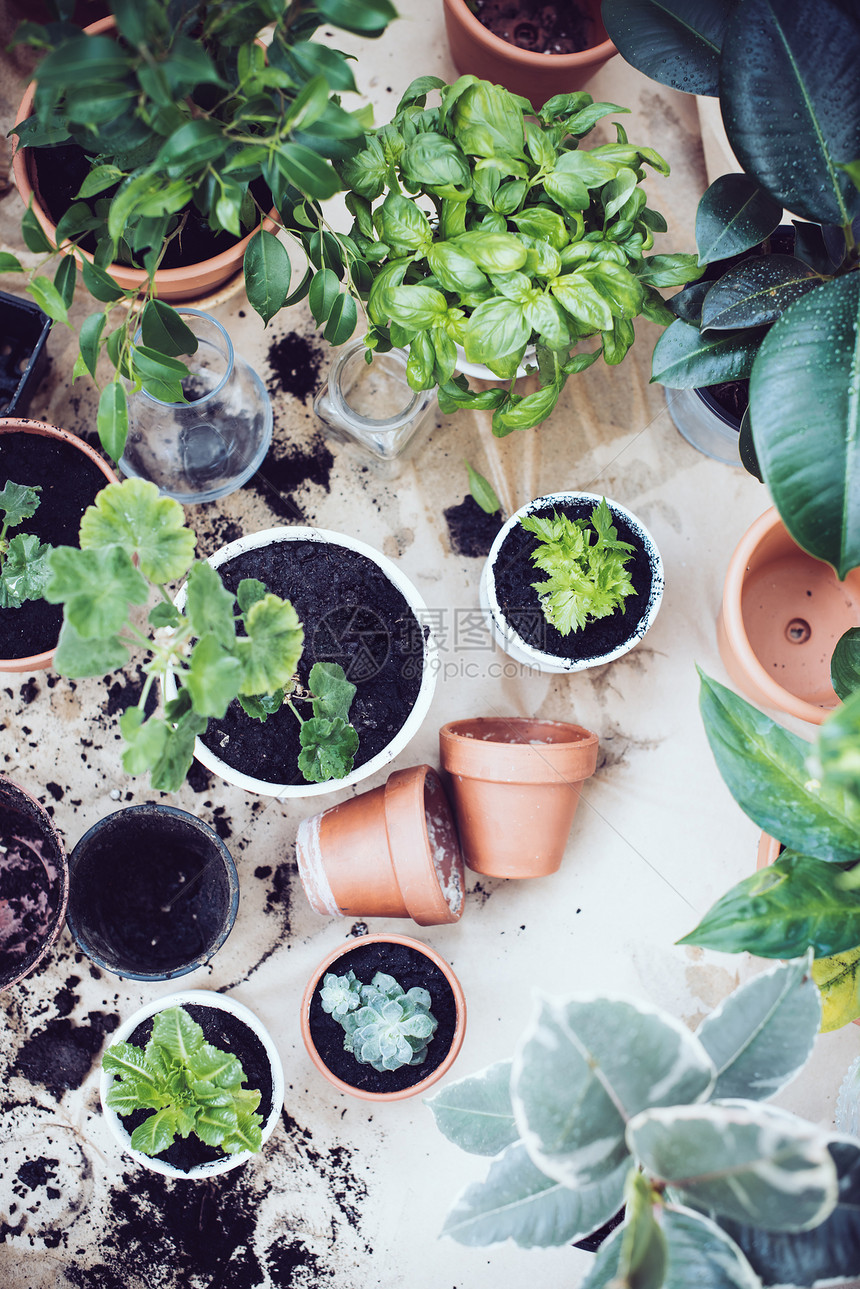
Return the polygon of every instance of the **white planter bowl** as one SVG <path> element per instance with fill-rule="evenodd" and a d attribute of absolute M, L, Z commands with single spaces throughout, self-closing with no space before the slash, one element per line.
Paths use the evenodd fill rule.
<path fill-rule="evenodd" d="M 458 344 L 456 345 L 457 355 L 456 371 L 470 377 L 499 382 L 504 382 L 504 378 L 498 376 L 494 373 L 484 364 L 472 363 L 467 360 L 463 348 Z M 522 364 L 518 367 L 516 375 L 518 379 L 528 375 L 526 365 L 537 366 L 536 346 L 530 345 L 526 350 Z"/>
<path fill-rule="evenodd" d="M 145 1005 L 138 1010 L 115 1031 L 110 1042 L 128 1041 L 136 1028 L 155 1014 L 172 1007 L 194 1004 L 228 1012 L 249 1027 L 263 1044 L 270 1062 L 272 1078 L 272 1108 L 262 1128 L 263 1145 L 272 1134 L 279 1119 L 284 1102 L 284 1074 L 279 1054 L 268 1032 L 252 1011 L 243 1004 L 223 994 L 207 990 L 189 990 L 168 995 Z M 113 1073 L 102 1070 L 99 1089 L 102 1108 L 108 1127 L 124 1151 L 138 1163 L 168 1177 L 189 1180 L 207 1179 L 235 1168 L 255 1157 L 255 1152 L 248 1151 L 203 1163 L 186 1172 L 170 1164 L 133 1149 L 130 1136 L 117 1113 L 106 1105 L 106 1097 L 115 1080 Z"/>
<path fill-rule="evenodd" d="M 656 617 L 662 598 L 664 579 L 662 560 L 653 538 L 638 519 L 624 507 L 608 498 L 607 503 L 613 513 L 624 520 L 647 553 L 652 571 L 652 582 L 650 599 L 635 629 L 625 641 L 607 654 L 580 658 L 565 658 L 536 649 L 521 637 L 504 615 L 497 599 L 493 569 L 504 541 L 514 525 L 527 515 L 550 506 L 585 502 L 596 506 L 602 499 L 600 495 L 582 492 L 565 491 L 541 496 L 523 506 L 511 516 L 496 536 L 482 571 L 479 589 L 480 601 L 488 627 L 496 643 L 512 658 L 523 665 L 542 672 L 553 673 L 573 672 L 608 663 L 628 652 L 642 639 Z"/>
<path fill-rule="evenodd" d="M 253 793 L 285 799 L 297 799 L 324 795 L 357 784 L 388 764 L 402 751 L 418 731 L 428 712 L 435 688 L 437 669 L 437 645 L 432 633 L 426 626 L 427 606 L 415 587 L 393 562 L 367 544 L 344 534 L 305 526 L 271 528 L 244 536 L 224 546 L 210 556 L 208 562 L 215 568 L 244 553 L 279 542 L 307 541 L 340 546 L 361 554 L 377 565 L 403 596 L 424 630 L 424 649 L 421 685 L 414 706 L 403 726 L 385 748 L 345 777 L 320 783 L 278 784 L 248 776 L 224 762 L 198 738 L 195 742 L 194 757 L 207 768 L 232 784 Z M 169 701 L 177 696 L 176 679 L 171 673 L 165 681 L 165 698 Z M 184 584 L 174 599 L 178 608 L 184 609 L 187 588 Z"/>

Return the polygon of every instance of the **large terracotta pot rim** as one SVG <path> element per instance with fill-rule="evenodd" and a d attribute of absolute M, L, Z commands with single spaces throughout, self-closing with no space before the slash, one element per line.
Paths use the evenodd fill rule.
<path fill-rule="evenodd" d="M 118 482 L 118 477 L 99 454 L 87 443 L 73 434 L 49 423 L 27 418 L 14 418 L 0 417 L 0 435 L 7 432 L 25 432 L 66 442 L 80 450 L 96 464 L 105 476 L 106 484 Z M 0 673 L 44 670 L 51 666 L 56 652 L 56 645 L 54 647 L 37 655 L 11 659 L 0 659 Z"/>
<path fill-rule="evenodd" d="M 396 858 L 396 872 L 407 912 L 419 925 L 435 925 L 458 921 L 465 906 L 464 876 L 461 859 L 459 864 L 458 901 L 455 905 L 445 895 L 434 859 L 426 822 L 425 791 L 428 778 L 436 781 L 436 790 L 444 796 L 444 790 L 437 772 L 429 765 L 424 764 L 392 773 L 386 783 L 383 798 L 386 830 L 392 853 Z M 451 819 L 456 847 L 456 827 L 452 815 Z"/>
<path fill-rule="evenodd" d="M 313 972 L 306 987 L 301 1004 L 300 1021 L 302 1036 L 313 1064 L 338 1091 L 372 1102 L 389 1102 L 406 1099 L 423 1093 L 448 1071 L 459 1053 L 465 1035 L 466 1017 L 466 1002 L 462 987 L 452 968 L 437 952 L 424 942 L 396 933 L 374 933 L 340 944 L 326 955 Z M 334 1075 L 321 1058 L 314 1044 L 310 1031 L 309 1014 L 311 1001 L 321 978 L 338 959 L 361 945 L 382 942 L 402 944 L 424 955 L 444 974 L 454 996 L 457 1020 L 450 1047 L 443 1061 L 426 1077 L 410 1087 L 389 1093 L 373 1093 L 357 1088 Z"/>
<path fill-rule="evenodd" d="M 440 728 L 440 749 L 444 768 L 453 775 L 505 783 L 556 783 L 565 780 L 578 782 L 590 777 L 596 767 L 599 737 L 591 731 L 574 723 L 521 717 L 474 717 L 451 722 Z M 499 725 L 522 737 L 502 740 L 490 736 Z"/>
<path fill-rule="evenodd" d="M 154 281 L 163 290 L 179 286 L 192 275 L 206 275 L 212 285 L 221 284 L 241 268 L 246 248 L 257 230 L 253 230 L 228 249 L 208 259 L 183 267 L 157 270 Z M 30 174 L 31 161 L 26 147 L 20 146 L 16 135 L 12 160 L 14 182 L 26 205 L 33 199 L 33 209 L 43 229 L 52 241 L 56 243 L 56 225 L 38 201 Z M 110 264 L 107 270 L 124 289 L 140 286 L 148 279 L 145 271 L 128 265 Z M 32 80 L 26 89 L 16 114 L 15 125 L 19 125 L 31 115 L 36 88 L 36 80 Z M 115 18 L 109 15 L 83 28 L 84 34 L 96 35 L 116 28 Z M 75 255 L 93 262 L 94 256 L 89 252 L 76 247 Z M 265 217 L 263 226 L 271 232 L 276 226 L 271 217 Z M 189 298 L 197 298 L 200 294 L 189 288 Z M 171 292 L 170 299 L 178 298 L 175 292 Z"/>
<path fill-rule="evenodd" d="M 725 578 L 721 608 L 722 625 L 728 646 L 735 655 L 738 666 L 748 677 L 748 681 L 760 694 L 759 700 L 800 719 L 813 724 L 821 724 L 833 709 L 817 706 L 794 694 L 776 681 L 758 659 L 749 641 L 744 623 L 742 607 L 743 587 L 750 563 L 756 550 L 767 537 L 776 530 L 782 530 L 788 540 L 795 542 L 780 518 L 776 507 L 770 507 L 754 521 L 741 538 L 730 559 Z"/>
<path fill-rule="evenodd" d="M 615 45 L 609 38 L 583 50 L 568 54 L 544 54 L 525 50 L 495 35 L 471 12 L 464 0 L 444 0 L 473 38 L 483 43 L 496 54 L 516 61 L 533 71 L 547 71 L 549 59 L 554 70 L 576 69 L 599 58 L 605 60 L 617 52 Z"/>

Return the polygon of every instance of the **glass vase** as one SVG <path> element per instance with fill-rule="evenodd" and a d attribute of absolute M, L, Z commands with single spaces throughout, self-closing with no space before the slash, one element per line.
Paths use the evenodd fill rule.
<path fill-rule="evenodd" d="M 165 403 L 142 389 L 129 395 L 129 431 L 125 451 L 119 464 L 124 474 L 153 481 L 162 494 L 189 505 L 219 499 L 240 488 L 259 469 L 272 439 L 273 417 L 271 402 L 262 381 L 247 362 L 235 353 L 229 335 L 216 319 L 194 308 L 181 308 L 177 310 L 199 341 L 196 353 L 179 357 L 188 368 L 188 377 L 182 381 L 187 403 Z"/>
<path fill-rule="evenodd" d="M 374 355 L 371 364 L 366 363 L 364 341 L 360 339 L 346 345 L 335 358 L 325 383 L 315 396 L 313 407 L 328 437 L 383 460 L 392 460 L 404 452 L 427 415 L 435 405 L 435 390 L 413 391 L 406 381 L 407 354 L 402 349 Z"/>

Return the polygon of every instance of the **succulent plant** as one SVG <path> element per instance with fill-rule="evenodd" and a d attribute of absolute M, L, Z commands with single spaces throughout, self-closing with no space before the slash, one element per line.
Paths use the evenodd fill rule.
<path fill-rule="evenodd" d="M 359 1063 L 369 1064 L 379 1072 L 396 1070 L 405 1065 L 419 1065 L 425 1060 L 429 1043 L 439 1023 L 430 1011 L 431 997 L 426 989 L 414 986 L 407 991 L 390 975 L 377 971 L 370 984 L 359 984 L 351 970 L 346 976 L 338 977 L 330 973 L 324 977 L 321 1004 L 345 1030 L 344 1049 L 352 1054 Z"/>

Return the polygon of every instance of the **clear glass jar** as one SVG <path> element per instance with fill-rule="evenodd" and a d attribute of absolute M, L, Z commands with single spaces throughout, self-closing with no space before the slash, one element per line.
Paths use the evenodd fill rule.
<path fill-rule="evenodd" d="M 129 432 L 124 454 L 119 464 L 124 474 L 151 480 L 163 494 L 186 504 L 202 503 L 226 496 L 243 485 L 261 465 L 272 439 L 273 417 L 271 401 L 260 377 L 234 350 L 228 334 L 215 318 L 191 307 L 177 310 L 198 339 L 198 350 L 192 355 L 179 357 L 190 372 L 182 387 L 189 401 L 183 404 L 163 402 L 142 390 L 129 394 Z"/>
<path fill-rule="evenodd" d="M 326 382 L 314 397 L 313 410 L 323 424 L 327 436 L 338 442 L 352 445 L 382 460 L 392 460 L 404 452 L 424 419 L 435 405 L 435 390 L 413 391 L 406 381 L 407 354 L 402 349 L 374 355 L 371 364 L 366 363 L 364 340 L 351 341 L 340 351 L 332 365 Z"/>

